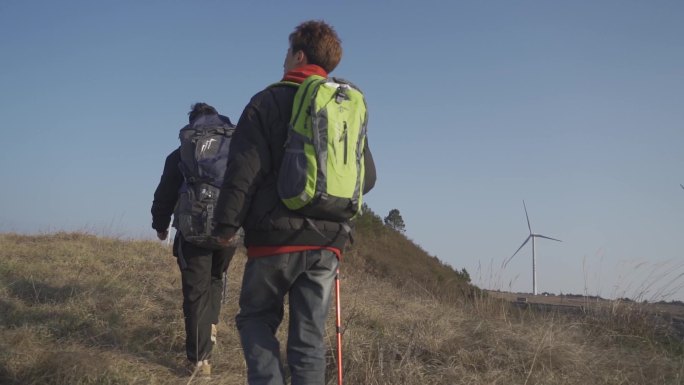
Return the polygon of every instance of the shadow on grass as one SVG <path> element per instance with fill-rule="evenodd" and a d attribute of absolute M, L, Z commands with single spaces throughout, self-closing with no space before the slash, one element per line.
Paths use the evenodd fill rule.
<path fill-rule="evenodd" d="M 0 368 L 0 378 L 3 384 L 23 384 L 27 383 L 51 385 L 66 384 L 127 384 L 131 382 L 110 359 L 100 354 L 92 354 L 92 352 L 69 352 L 63 351 L 61 352 L 44 352 L 33 365 L 24 367 L 13 374 L 6 368 Z"/>
<path fill-rule="evenodd" d="M 9 293 L 22 301 L 28 305 L 37 304 L 62 304 L 68 301 L 72 298 L 86 291 L 85 286 L 79 285 L 54 286 L 41 282 L 37 282 L 33 280 L 20 279 L 11 283 L 8 287 Z"/>

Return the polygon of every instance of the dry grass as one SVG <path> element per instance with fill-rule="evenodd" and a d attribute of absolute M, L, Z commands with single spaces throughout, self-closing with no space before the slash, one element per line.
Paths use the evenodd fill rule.
<path fill-rule="evenodd" d="M 186 384 L 187 378 L 179 370 L 184 362 L 184 332 L 181 306 L 180 275 L 169 249 L 156 242 L 144 241 L 124 241 L 81 234 L 59 233 L 41 236 L 0 235 L 0 369 L 0 384 Z M 244 367 L 238 341 L 229 319 L 236 311 L 237 281 L 232 279 L 229 300 L 223 315 L 223 343 L 217 347 L 217 370 L 232 373 L 219 384 L 243 384 Z M 239 261 L 231 267 L 231 277 L 238 276 Z"/>
<path fill-rule="evenodd" d="M 342 265 L 343 346 L 346 384 L 397 384 L 418 385 L 441 384 L 539 384 L 618 384 L 623 385 L 684 384 L 684 357 L 679 340 L 665 340 L 667 327 L 654 334 L 649 330 L 659 327 L 642 313 L 618 310 L 582 316 L 518 309 L 504 301 L 468 288 L 450 268 L 420 254 L 420 248 L 398 241 L 397 234 L 387 233 L 384 240 L 366 228 Z M 184 362 L 183 330 L 179 273 L 169 249 L 156 242 L 117 240 L 83 234 L 61 233 L 37 236 L 0 234 L 0 384 L 187 384 L 188 378 L 179 369 Z M 214 355 L 215 376 L 210 380 L 192 382 L 206 384 L 244 384 L 246 371 L 232 317 L 237 313 L 237 296 L 245 256 L 238 254 L 230 267 L 229 299 L 222 312 L 219 342 Z M 329 384 L 335 384 L 334 323 L 332 311 L 329 326 Z M 425 277 L 435 272 L 444 276 L 439 282 L 429 282 Z M 404 259 L 412 256 L 417 261 L 411 264 Z M 387 263 L 393 257 L 398 267 Z"/>

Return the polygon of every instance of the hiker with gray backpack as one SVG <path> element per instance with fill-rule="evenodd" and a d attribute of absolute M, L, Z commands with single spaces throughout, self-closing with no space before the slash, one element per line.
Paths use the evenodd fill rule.
<path fill-rule="evenodd" d="M 210 355 L 215 342 L 222 296 L 222 280 L 236 249 L 234 245 L 218 245 L 212 236 L 214 211 L 226 168 L 229 146 L 235 128 L 228 118 L 219 114 L 213 107 L 205 103 L 195 103 L 189 114 L 189 123 L 180 130 L 180 146 L 167 157 L 160 182 L 155 192 L 151 211 L 153 219 L 152 226 L 160 240 L 167 239 L 169 225 L 173 214 L 173 225 L 177 230 L 172 253 L 177 259 L 181 274 L 186 341 L 186 354 L 189 361 L 189 375 L 211 375 Z"/>
<path fill-rule="evenodd" d="M 245 266 L 236 322 L 247 366 L 248 384 L 285 384 L 285 379 L 276 332 L 284 316 L 284 297 L 289 296 L 289 320 L 287 344 L 287 360 L 293 385 L 325 385 L 325 324 L 343 251 L 351 236 L 353 218 L 360 213 L 363 195 L 375 185 L 375 166 L 366 140 L 367 118 L 366 102 L 360 90 L 351 83 L 327 75 L 337 67 L 342 55 L 341 41 L 332 27 L 321 21 L 309 21 L 301 24 L 290 34 L 283 79 L 253 96 L 243 111 L 231 143 L 228 165 L 215 214 L 217 225 L 214 233 L 222 244 L 233 244 L 238 228 L 243 227 L 248 259 Z M 338 365 L 338 382 L 341 382 L 341 373 Z"/>

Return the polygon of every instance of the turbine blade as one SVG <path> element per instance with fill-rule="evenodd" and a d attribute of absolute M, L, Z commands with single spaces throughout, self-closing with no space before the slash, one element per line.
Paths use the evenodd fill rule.
<path fill-rule="evenodd" d="M 562 242 L 561 240 L 553 238 L 538 234 L 534 234 L 534 236 L 543 238 L 556 241 L 561 242 Z"/>
<path fill-rule="evenodd" d="M 516 251 L 512 256 L 507 259 L 503 266 L 505 268 L 506 266 L 518 252 L 522 249 L 532 236 L 533 235 L 531 235 L 526 238 L 526 239 L 522 244 Z"/>
<path fill-rule="evenodd" d="M 526 207 L 524 200 L 523 199 L 523 203 L 525 211 L 528 227 L 530 234 L 532 234 L 531 226 L 530 224 L 529 217 L 527 212 Z"/>
<path fill-rule="evenodd" d="M 680 184 L 680 185 L 682 188 L 683 189 L 684 189 L 684 185 Z"/>

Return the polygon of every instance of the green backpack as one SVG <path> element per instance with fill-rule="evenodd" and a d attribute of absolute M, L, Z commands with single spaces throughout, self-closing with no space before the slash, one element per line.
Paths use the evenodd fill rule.
<path fill-rule="evenodd" d="M 287 208 L 312 218 L 342 222 L 351 219 L 361 211 L 364 174 L 364 151 L 366 136 L 368 115 L 364 97 L 361 91 L 351 83 L 338 78 L 326 78 L 314 75 L 309 77 L 299 86 L 295 96 L 283 161 L 279 172 L 277 185 L 279 196 Z"/>

